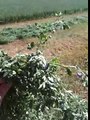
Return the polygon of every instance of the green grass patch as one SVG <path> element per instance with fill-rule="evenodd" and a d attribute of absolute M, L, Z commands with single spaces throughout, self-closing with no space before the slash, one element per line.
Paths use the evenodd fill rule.
<path fill-rule="evenodd" d="M 15 21 L 19 22 L 20 20 L 24 20 L 35 19 L 45 17 L 51 16 L 57 11 L 61 11 L 65 14 L 71 14 L 76 12 L 79 11 L 87 10 L 88 8 L 88 0 L 79 0 L 79 3 L 78 0 L 56 0 L 58 1 L 52 0 L 38 0 L 38 3 L 37 0 L 26 0 L 28 1 L 22 0 L 0 0 L 0 23 L 3 24 L 9 22 L 15 22 Z"/>

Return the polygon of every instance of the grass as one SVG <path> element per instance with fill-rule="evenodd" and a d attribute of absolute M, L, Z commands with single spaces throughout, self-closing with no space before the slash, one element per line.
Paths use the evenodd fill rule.
<path fill-rule="evenodd" d="M 1 24 L 9 22 L 13 22 L 17 21 L 17 22 L 21 20 L 35 19 L 38 18 L 47 17 L 52 15 L 57 11 L 63 11 L 65 14 L 70 13 L 76 12 L 82 10 L 80 11 L 85 10 L 88 8 L 88 0 L 79 0 L 79 3 L 78 0 L 68 0 L 68 4 L 67 5 L 67 0 L 57 0 L 57 2 L 54 0 L 38 0 L 38 3 L 37 0 L 32 0 L 34 1 L 29 0 L 25 1 L 26 0 L 0 0 L 0 22 Z"/>
<path fill-rule="evenodd" d="M 58 41 L 61 37 L 63 41 L 63 44 L 64 42 L 66 46 L 67 44 L 67 48 L 63 50 L 62 54 L 59 55 L 59 58 L 62 64 L 71 65 L 77 65 L 83 70 L 87 70 L 88 68 L 88 66 L 86 62 L 86 59 L 88 59 L 88 25 L 87 23 L 81 24 L 83 23 L 76 25 L 75 25 L 69 30 L 65 30 L 65 32 L 62 31 L 61 30 L 57 36 L 57 32 L 56 35 L 55 34 L 54 38 L 56 37 Z M 88 92 L 86 88 L 84 86 L 83 88 L 82 82 L 79 81 L 76 76 L 74 72 L 71 77 L 68 77 L 68 75 L 64 75 L 65 71 L 62 70 L 63 76 L 61 75 L 61 71 L 59 70 L 57 73 L 61 76 L 62 76 L 63 82 L 64 83 L 66 84 L 67 89 L 71 89 L 76 93 L 83 97 L 84 98 L 88 99 Z M 64 41 L 65 39 L 65 43 Z M 66 41 L 67 39 L 67 43 Z"/>

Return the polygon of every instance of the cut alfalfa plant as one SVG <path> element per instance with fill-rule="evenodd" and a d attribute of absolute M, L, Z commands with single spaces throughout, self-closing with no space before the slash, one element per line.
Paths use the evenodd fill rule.
<path fill-rule="evenodd" d="M 47 62 L 45 58 L 41 52 L 37 51 L 38 52 L 28 55 L 20 54 L 15 56 L 14 58 L 10 57 L 2 52 L 1 53 L 0 59 L 3 59 L 4 61 L 0 62 L 1 66 L 0 67 L 0 72 L 5 80 L 8 82 L 12 82 L 13 84 L 11 91 L 8 93 L 5 102 L 2 104 L 5 106 L 2 106 L 4 119 L 7 120 L 17 119 L 24 120 L 32 120 L 30 119 L 37 120 L 49 120 L 88 120 L 88 108 L 87 101 L 72 93 L 72 91 L 68 91 L 66 90 L 64 85 L 62 82 L 55 73 L 56 69 L 53 69 L 58 62 L 57 58 L 51 61 L 53 62 Z"/>

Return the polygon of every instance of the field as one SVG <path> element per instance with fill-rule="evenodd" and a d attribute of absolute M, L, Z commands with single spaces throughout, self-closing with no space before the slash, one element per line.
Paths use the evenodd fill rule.
<path fill-rule="evenodd" d="M 61 64 L 70 65 L 77 65 L 83 70 L 87 70 L 87 64 L 86 62 L 88 54 L 88 27 L 87 23 L 80 23 L 82 24 L 75 25 L 70 29 L 69 30 L 59 31 L 53 34 L 51 34 L 52 36 L 52 38 L 47 41 L 47 42 L 42 48 L 43 53 L 45 57 L 48 61 L 55 57 L 58 58 Z M 87 88 L 83 86 L 82 81 L 81 82 L 78 78 L 77 80 L 76 72 L 75 74 L 74 72 L 72 76 L 68 76 L 64 70 L 62 69 L 58 69 L 57 71 L 58 77 L 59 75 L 62 80 L 64 85 L 67 90 L 72 90 L 73 92 L 74 93 L 78 95 L 82 98 L 86 100 L 88 99 L 88 92 Z M 3 45 L 0 45 L 0 49 L 3 50 L 9 54 L 9 56 L 11 56 L 16 57 L 14 56 L 18 53 L 29 54 L 36 51 L 34 50 L 36 49 L 31 50 L 27 50 L 27 48 L 28 44 L 34 41 L 35 43 L 39 42 L 37 38 L 29 38 L 27 39 L 21 40 L 17 39 L 16 41 Z M 14 98 L 12 93 L 14 92 L 12 88 L 11 90 L 7 96 L 4 101 L 4 105 L 2 106 L 4 110 L 5 111 L 9 111 L 4 113 L 9 113 L 4 115 L 8 116 L 12 116 L 14 115 L 10 112 L 12 108 L 13 110 L 16 108 L 19 108 L 14 106 L 18 104 L 22 107 L 22 103 L 18 103 L 19 98 L 20 100 L 20 101 L 24 99 L 21 93 L 18 94 L 21 94 L 18 99 L 18 97 L 16 97 Z M 21 118 L 20 115 L 22 115 L 22 111 L 19 110 L 19 116 L 16 111 L 15 113 L 17 117 L 18 116 L 17 118 Z M 60 114 L 56 115 L 56 112 L 54 116 L 58 117 L 53 120 L 60 120 L 62 119 L 58 119 Z M 36 115 L 36 113 L 31 112 L 31 115 Z M 50 114 L 48 110 L 49 117 L 53 112 L 53 110 Z M 44 18 L 41 22 L 47 21 Z M 24 103 L 28 103 L 28 99 L 26 102 L 26 99 Z M 44 117 L 46 118 L 43 120 L 48 120 L 48 118 Z M 12 103 L 14 102 L 12 101 L 18 101 L 16 102 Z M 10 107 L 5 107 L 7 106 L 12 106 Z M 16 27 L 17 27 L 17 25 L 13 26 Z M 53 19 L 52 17 L 51 22 Z M 73 104 L 76 105 L 76 103 Z M 20 28 L 20 23 L 19 26 Z M 21 87 L 20 90 L 21 92 Z M 27 109 L 26 105 L 25 106 Z M 24 112 L 23 115 L 25 114 Z M 34 119 L 37 120 L 39 119 Z M 69 120 L 71 119 L 66 119 Z M 39 21 L 40 23 L 40 19 Z M 11 98 L 12 96 L 12 100 Z M 42 118 L 40 119 L 42 120 Z M 62 120 L 64 120 L 63 118 Z M 71 120 L 73 120 L 72 118 Z M 82 120 L 81 118 L 80 120 Z M 12 27 L 12 24 L 11 25 Z M 22 24 L 21 25 L 22 27 Z M 9 96 L 11 97 L 8 97 Z M 40 99 L 41 101 L 41 98 Z M 81 102 L 82 104 L 82 101 Z M 50 120 L 50 117 L 49 119 Z"/>
<path fill-rule="evenodd" d="M 69 0 L 57 0 L 57 2 L 54 0 L 49 0 L 49 2 L 46 0 L 38 0 L 38 2 L 35 0 L 32 1 L 30 0 L 25 1 L 25 0 L 20 1 L 8 0 L 4 2 L 4 0 L 0 0 L 0 91 L 0 120 L 88 120 L 88 11 L 86 11 L 88 1 L 86 0 Z M 5 86 L 2 88 L 3 85 L 6 85 L 6 89 L 10 84 L 9 92 L 5 92 Z M 63 15 L 57 15 L 61 10 Z"/>
<path fill-rule="evenodd" d="M 38 3 L 37 0 L 26 0 L 28 1 L 22 0 L 23 1 L 19 0 L 10 0 L 4 1 L 6 0 L 0 0 L 0 19 L 1 23 L 3 23 L 10 22 L 15 21 L 13 22 L 27 19 L 33 19 L 37 18 L 50 16 L 54 14 L 57 10 L 57 12 L 60 11 L 64 11 L 64 13 L 68 13 L 73 12 L 80 11 L 84 10 L 88 8 L 87 6 L 88 4 L 88 0 L 79 0 L 79 3 L 78 0 L 68 0 L 68 4 L 67 5 L 67 0 L 57 0 L 57 2 L 54 0 L 49 0 L 49 3 L 48 0 L 38 0 Z"/>
<path fill-rule="evenodd" d="M 78 25 L 73 25 L 71 29 L 67 30 L 68 29 L 64 30 L 57 31 L 54 35 L 51 33 L 49 33 L 52 37 L 46 44 L 42 49 L 45 56 L 48 60 L 52 59 L 54 57 L 58 57 L 61 62 L 61 63 L 69 65 L 78 65 L 83 69 L 87 69 L 87 65 L 85 65 L 85 59 L 87 59 L 88 53 L 88 27 L 87 22 L 83 22 L 85 23 L 76 24 Z M 39 40 L 35 37 L 36 38 L 31 37 L 33 38 L 27 38 L 22 40 L 17 39 L 13 42 L 4 45 L 0 45 L 0 49 L 5 51 L 6 52 L 11 56 L 15 56 L 16 53 L 25 53 L 23 54 L 31 53 L 35 51 L 35 49 L 31 50 L 32 51 L 27 50 L 27 45 L 32 42 L 34 41 L 36 44 L 38 41 Z M 69 78 L 67 78 L 71 80 L 67 80 L 65 77 L 66 81 L 67 81 L 68 88 L 72 88 L 74 92 L 78 94 L 79 92 L 83 98 L 87 98 L 87 90 L 85 91 L 85 95 L 84 93 L 84 89 L 81 83 L 77 82 L 77 78 L 73 77 Z M 16 29 L 21 27 L 22 28 L 32 23 L 33 26 L 35 22 L 40 23 L 44 23 L 49 22 L 49 23 L 54 21 L 58 18 L 53 17 L 55 18 L 49 18 L 38 20 L 24 22 L 13 24 L 15 23 L 5 25 L 1 25 L 2 30 L 4 28 L 11 28 L 11 27 L 15 29 L 16 27 Z M 83 12 L 85 13 L 81 13 L 70 15 L 65 15 L 63 19 L 74 18 L 72 17 L 81 16 L 87 16 L 87 12 Z M 72 82 L 72 84 L 69 84 L 68 82 Z M 62 73 L 57 73 L 60 74 Z M 24 50 L 23 48 L 24 46 Z"/>

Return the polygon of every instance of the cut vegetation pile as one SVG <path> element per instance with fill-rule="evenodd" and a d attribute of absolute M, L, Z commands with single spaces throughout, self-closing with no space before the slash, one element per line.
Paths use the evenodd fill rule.
<path fill-rule="evenodd" d="M 5 80 L 10 83 L 13 83 L 13 87 L 11 92 L 8 95 L 6 99 L 5 105 L 2 112 L 1 113 L 0 120 L 10 120 L 14 119 L 19 120 L 88 120 L 88 110 L 87 101 L 81 98 L 75 94 L 71 91 L 65 89 L 65 85 L 63 84 L 61 79 L 57 78 L 59 77 L 55 75 L 55 72 L 57 68 L 56 64 L 58 63 L 56 58 L 52 60 L 47 62 L 46 60 L 40 51 L 37 51 L 37 52 L 30 55 L 23 55 L 25 54 L 15 56 L 14 58 L 10 57 L 5 53 L 2 50 L 0 53 L 0 60 L 1 58 L 0 65 L 0 75 L 2 75 Z M 70 71 L 68 68 L 68 73 L 69 75 Z"/>

